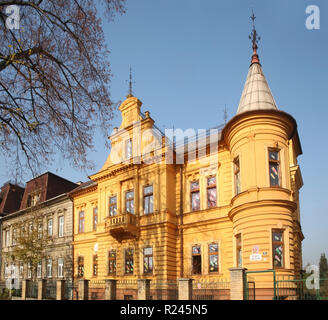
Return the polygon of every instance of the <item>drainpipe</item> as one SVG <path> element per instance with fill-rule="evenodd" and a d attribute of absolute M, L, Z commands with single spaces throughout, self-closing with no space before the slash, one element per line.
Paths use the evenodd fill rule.
<path fill-rule="evenodd" d="M 183 197 L 183 172 L 182 165 L 180 165 L 180 277 L 183 278 L 184 274 L 184 262 L 183 258 L 184 253 L 183 238 Z"/>

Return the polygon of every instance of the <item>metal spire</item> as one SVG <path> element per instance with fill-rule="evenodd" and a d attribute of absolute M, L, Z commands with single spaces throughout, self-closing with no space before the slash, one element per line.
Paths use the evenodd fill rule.
<path fill-rule="evenodd" d="M 133 81 L 132 74 L 132 69 L 130 66 L 130 73 L 128 83 L 129 81 L 129 91 L 127 97 L 130 98 L 128 97 L 133 97 L 133 85 L 135 82 Z"/>
<path fill-rule="evenodd" d="M 255 21 L 256 17 L 252 8 L 252 16 L 249 18 L 252 20 L 253 24 L 253 28 L 250 36 L 249 37 L 249 38 L 252 42 L 253 53 L 252 60 L 252 64 L 255 63 L 259 63 L 259 57 L 257 53 L 258 45 L 258 40 L 259 42 L 261 38 L 259 37 L 255 27 Z"/>

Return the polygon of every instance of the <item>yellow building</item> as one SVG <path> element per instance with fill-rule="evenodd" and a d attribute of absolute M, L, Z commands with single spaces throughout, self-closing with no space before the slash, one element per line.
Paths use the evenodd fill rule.
<path fill-rule="evenodd" d="M 275 270 L 277 275 L 298 275 L 302 267 L 301 243 L 303 236 L 300 223 L 299 190 L 302 186 L 302 176 L 296 159 L 302 152 L 295 119 L 285 112 L 278 110 L 262 70 L 256 50 L 256 42 L 253 38 L 254 52 L 237 113 L 223 128 L 201 131 L 193 138 L 191 132 L 181 132 L 187 137 L 180 144 L 158 130 L 149 112 L 141 113 L 142 102 L 130 93 L 120 107 L 122 122 L 120 128 L 116 128 L 110 137 L 111 151 L 106 162 L 99 172 L 90 176 L 90 180 L 72 192 L 71 196 L 74 202 L 74 274 L 76 278 L 133 280 L 137 279 L 166 280 L 184 278 L 213 281 L 230 278 L 230 268 L 241 267 L 250 270 Z M 272 297 L 273 282 L 271 273 L 261 273 L 250 276 L 258 290 L 257 296 Z"/>

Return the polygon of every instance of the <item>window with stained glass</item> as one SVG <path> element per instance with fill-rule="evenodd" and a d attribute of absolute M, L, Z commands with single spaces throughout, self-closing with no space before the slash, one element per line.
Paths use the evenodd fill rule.
<path fill-rule="evenodd" d="M 152 247 L 148 247 L 143 249 L 144 259 L 144 273 L 152 273 L 153 271 L 153 249 Z"/>
<path fill-rule="evenodd" d="M 216 181 L 216 177 L 209 177 L 207 180 L 207 196 L 208 208 L 211 208 L 216 207 L 217 203 L 217 192 Z"/>
<path fill-rule="evenodd" d="M 213 244 L 209 244 L 208 248 L 209 266 L 209 271 L 210 273 L 214 272 L 218 272 L 219 268 L 218 267 L 218 244 L 216 243 L 211 243 Z"/>
<path fill-rule="evenodd" d="M 125 274 L 133 274 L 134 268 L 134 250 L 130 248 L 129 248 L 125 250 Z"/>
<path fill-rule="evenodd" d="M 196 211 L 200 210 L 200 196 L 199 181 L 193 181 L 195 182 L 191 182 L 191 191 L 190 189 L 191 195 L 191 209 L 192 211 Z"/>
<path fill-rule="evenodd" d="M 145 186 L 144 189 L 144 214 L 148 214 L 153 213 L 153 187 L 152 185 L 150 186 Z"/>
<path fill-rule="evenodd" d="M 284 266 L 284 247 L 283 234 L 283 230 L 273 230 L 272 233 L 272 243 L 273 263 L 273 267 L 276 268 L 283 268 Z"/>
<path fill-rule="evenodd" d="M 98 257 L 97 255 L 93 255 L 93 276 L 97 276 L 98 272 Z"/>
<path fill-rule="evenodd" d="M 234 160 L 234 175 L 235 189 L 235 193 L 236 195 L 240 193 L 241 191 L 240 174 L 240 164 L 239 157 L 236 157 Z"/>
<path fill-rule="evenodd" d="M 116 216 L 117 214 L 117 196 L 113 196 L 109 198 L 109 216 Z"/>
<path fill-rule="evenodd" d="M 192 273 L 195 274 L 201 274 L 201 249 L 200 245 L 196 245 L 192 247 Z"/>
<path fill-rule="evenodd" d="M 134 214 L 134 191 L 127 191 L 125 195 L 125 204 L 126 212 L 133 214 Z"/>
<path fill-rule="evenodd" d="M 78 278 L 83 278 L 84 276 L 84 257 L 80 257 L 82 256 L 78 257 Z"/>
<path fill-rule="evenodd" d="M 108 254 L 108 274 L 116 274 L 116 250 L 110 250 Z"/>
<path fill-rule="evenodd" d="M 269 149 L 269 166 L 270 186 L 273 187 L 279 187 L 280 185 L 280 165 L 279 152 L 280 151 L 276 150 Z"/>

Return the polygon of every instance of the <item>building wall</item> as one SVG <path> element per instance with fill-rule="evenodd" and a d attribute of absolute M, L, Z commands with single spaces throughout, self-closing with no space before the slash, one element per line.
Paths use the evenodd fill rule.
<path fill-rule="evenodd" d="M 2 244 L 3 260 L 1 272 L 1 275 L 4 280 L 5 276 L 5 266 L 8 262 L 9 267 L 14 261 L 17 267 L 20 264 L 18 260 L 13 261 L 10 254 L 13 249 L 13 231 L 15 227 L 19 232 L 19 225 L 24 224 L 27 231 L 29 223 L 33 222 L 33 227 L 37 227 L 36 221 L 42 221 L 44 237 L 47 232 L 47 224 L 49 219 L 53 219 L 53 235 L 48 245 L 44 247 L 44 257 L 42 260 L 42 278 L 46 278 L 46 258 L 52 258 L 52 279 L 57 279 L 58 258 L 64 258 L 64 279 L 70 279 L 72 276 L 72 263 L 73 219 L 72 202 L 65 194 L 61 197 L 47 202 L 30 209 L 23 210 L 10 215 L 3 219 L 2 226 Z M 59 217 L 64 215 L 64 237 L 58 237 L 59 225 Z M 21 278 L 27 278 L 27 262 L 24 265 L 24 272 L 18 276 Z M 5 238 L 7 229 L 9 233 L 10 242 L 8 247 L 5 244 Z"/>
<path fill-rule="evenodd" d="M 84 258 L 85 279 L 100 278 L 134 279 L 145 277 L 152 279 L 175 279 L 181 277 L 224 279 L 229 279 L 229 268 L 237 267 L 236 236 L 241 233 L 242 267 L 252 270 L 273 269 L 272 250 L 272 229 L 283 229 L 284 255 L 284 267 L 276 270 L 278 275 L 290 275 L 299 274 L 301 267 L 301 242 L 303 238 L 300 225 L 298 190 L 302 186 L 300 173 L 297 163 L 299 144 L 295 139 L 293 118 L 282 112 L 263 112 L 259 111 L 236 117 L 227 124 L 218 143 L 218 151 L 201 156 L 198 152 L 195 161 L 188 159 L 181 165 L 162 162 L 153 164 L 125 162 L 120 164 L 114 164 L 110 156 L 101 170 L 90 178 L 98 185 L 70 195 L 74 202 L 74 275 L 77 276 L 78 268 L 77 263 L 79 255 Z M 135 211 L 137 234 L 126 239 L 119 239 L 111 234 L 108 225 L 108 202 L 111 195 L 118 195 L 118 217 L 124 213 L 124 195 L 126 190 L 135 190 Z M 140 113 L 140 101 L 130 96 L 119 109 L 124 111 L 121 128 L 110 137 L 113 149 L 127 137 L 133 137 L 132 121 L 140 121 L 141 132 L 152 126 L 153 121 L 149 116 L 142 120 Z M 279 148 L 281 187 L 270 187 L 268 148 Z M 207 209 L 206 178 L 215 176 L 217 183 L 217 207 Z M 154 214 L 143 215 L 143 186 L 153 184 L 154 204 Z M 149 245 L 153 246 L 154 269 L 153 274 L 143 274 L 143 248 Z M 190 191 L 191 181 L 200 180 L 200 210 L 193 212 L 191 208 Z M 215 273 L 209 273 L 209 260 L 208 246 L 212 243 L 218 243 L 219 270 Z M 202 273 L 196 276 L 192 271 L 192 245 L 201 245 L 201 255 Z M 124 275 L 124 249 L 134 247 L 134 263 L 135 267 L 133 275 Z M 256 280 L 256 288 L 272 288 L 273 283 L 271 274 L 259 274 L 251 277 Z M 117 250 L 117 275 L 108 275 L 108 252 L 111 248 Z M 238 155 L 240 160 L 241 193 L 235 194 L 234 160 Z M 85 211 L 85 232 L 78 233 L 78 217 L 81 210 Z M 92 209 L 98 207 L 98 224 L 96 230 L 92 231 Z M 98 257 L 98 272 L 95 278 L 92 273 L 92 260 L 96 253 Z M 161 156 L 167 149 L 167 144 L 156 150 Z M 260 260 L 251 258 L 254 254 L 260 254 Z M 125 138 L 120 135 L 121 129 L 125 130 Z M 123 156 L 124 148 L 118 153 Z M 143 139 L 139 144 L 144 145 Z"/>

